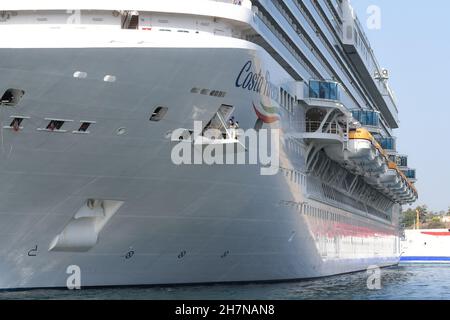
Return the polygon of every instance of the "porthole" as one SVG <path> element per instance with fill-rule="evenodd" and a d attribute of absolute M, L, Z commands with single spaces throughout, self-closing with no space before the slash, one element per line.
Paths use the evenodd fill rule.
<path fill-rule="evenodd" d="M 117 129 L 116 134 L 119 136 L 125 135 L 127 133 L 127 129 L 124 127 L 120 127 L 122 128 Z"/>
<path fill-rule="evenodd" d="M 111 83 L 116 82 L 117 79 L 116 76 L 110 75 L 106 75 L 103 80 L 105 82 L 109 82 Z"/>
<path fill-rule="evenodd" d="M 87 78 L 88 74 L 86 72 L 80 71 L 76 71 L 75 73 L 74 71 L 73 77 L 76 78 L 83 79 Z"/>

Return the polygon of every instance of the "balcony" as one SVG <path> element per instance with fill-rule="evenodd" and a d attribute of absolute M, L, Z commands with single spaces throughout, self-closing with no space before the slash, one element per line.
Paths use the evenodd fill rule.
<path fill-rule="evenodd" d="M 302 139 L 308 144 L 313 143 L 317 145 L 332 145 L 336 144 L 341 145 L 344 143 L 344 138 L 346 135 L 346 126 L 336 121 L 331 122 L 319 121 L 314 121 L 308 120 L 303 124 L 304 128 L 304 132 L 292 134 L 291 135 L 293 138 Z"/>
<path fill-rule="evenodd" d="M 357 111 L 352 111 L 353 118 L 359 122 L 360 122 L 362 126 L 366 127 L 375 128 L 379 128 L 380 126 L 380 116 L 379 112 L 374 111 L 370 111 L 356 110 Z"/>
<path fill-rule="evenodd" d="M 408 156 L 401 156 L 397 155 L 396 157 L 395 155 L 395 159 L 394 161 L 397 165 L 398 166 L 404 168 L 408 167 Z"/>
<path fill-rule="evenodd" d="M 303 91 L 299 87 L 299 92 L 298 97 L 304 97 L 298 99 L 304 101 L 310 109 L 315 108 L 323 110 L 338 110 L 344 115 L 351 120 L 351 114 L 348 110 L 343 104 L 340 100 L 341 92 L 341 88 L 339 83 L 332 81 L 311 80 L 308 82 L 301 82 L 303 86 Z"/>
<path fill-rule="evenodd" d="M 336 82 L 319 81 L 315 80 L 310 80 L 308 87 L 309 88 L 308 93 L 309 98 L 314 99 L 330 100 L 335 101 L 339 101 L 339 84 Z"/>
<path fill-rule="evenodd" d="M 340 84 L 334 81 L 311 80 L 307 82 L 299 82 L 297 89 L 299 100 L 303 100 L 306 105 L 305 123 L 300 124 L 303 132 L 295 135 L 298 138 L 304 139 L 308 142 L 313 142 L 317 144 L 343 144 L 345 136 L 348 136 L 348 130 L 351 124 L 352 117 L 350 112 L 340 101 Z"/>
<path fill-rule="evenodd" d="M 416 170 L 414 169 L 405 169 L 407 170 L 402 170 L 402 171 L 406 177 L 407 178 L 412 182 L 413 182 L 413 183 L 417 181 L 416 174 Z"/>
<path fill-rule="evenodd" d="M 390 138 L 378 138 L 377 140 L 378 142 L 385 151 L 391 152 L 395 152 L 396 150 L 396 139 L 392 137 L 388 137 Z"/>

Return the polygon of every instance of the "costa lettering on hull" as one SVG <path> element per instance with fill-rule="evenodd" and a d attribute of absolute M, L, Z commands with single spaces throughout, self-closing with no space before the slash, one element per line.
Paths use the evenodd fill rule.
<path fill-rule="evenodd" d="M 252 61 L 247 61 L 242 68 L 239 73 L 235 82 L 235 86 L 239 88 L 261 94 L 273 100 L 278 101 L 279 91 L 277 87 L 270 82 L 270 74 L 268 70 L 264 73 L 261 69 L 259 70 L 254 70 Z"/>
<path fill-rule="evenodd" d="M 253 108 L 258 118 L 264 122 L 270 124 L 279 121 L 281 117 L 281 115 L 278 107 L 273 107 L 274 102 L 279 105 L 279 89 L 270 82 L 270 75 L 269 71 L 263 72 L 263 70 L 254 70 L 252 61 L 248 60 L 244 65 L 237 76 L 235 83 L 235 87 L 239 88 L 260 94 L 265 102 L 255 103 L 253 101 Z"/>

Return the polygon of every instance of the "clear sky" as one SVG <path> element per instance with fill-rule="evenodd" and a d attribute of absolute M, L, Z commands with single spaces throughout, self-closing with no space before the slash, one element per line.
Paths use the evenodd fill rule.
<path fill-rule="evenodd" d="M 401 119 L 400 129 L 396 130 L 398 152 L 409 155 L 409 166 L 417 169 L 418 179 L 417 185 L 420 198 L 417 204 L 425 204 L 434 211 L 447 210 L 450 205 L 450 18 L 450 1 L 432 0 L 426 3 L 417 1 L 405 0 L 352 0 L 351 2 L 366 32 L 381 66 L 390 70 L 390 84 L 396 95 Z M 368 29 L 366 21 L 371 17 L 366 11 L 372 4 L 381 8 L 381 29 Z"/>

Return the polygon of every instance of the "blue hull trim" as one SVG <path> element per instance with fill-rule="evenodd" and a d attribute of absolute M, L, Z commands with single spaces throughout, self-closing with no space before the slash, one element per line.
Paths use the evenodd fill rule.
<path fill-rule="evenodd" d="M 401 257 L 400 260 L 402 262 L 446 262 L 450 263 L 450 257 Z"/>

